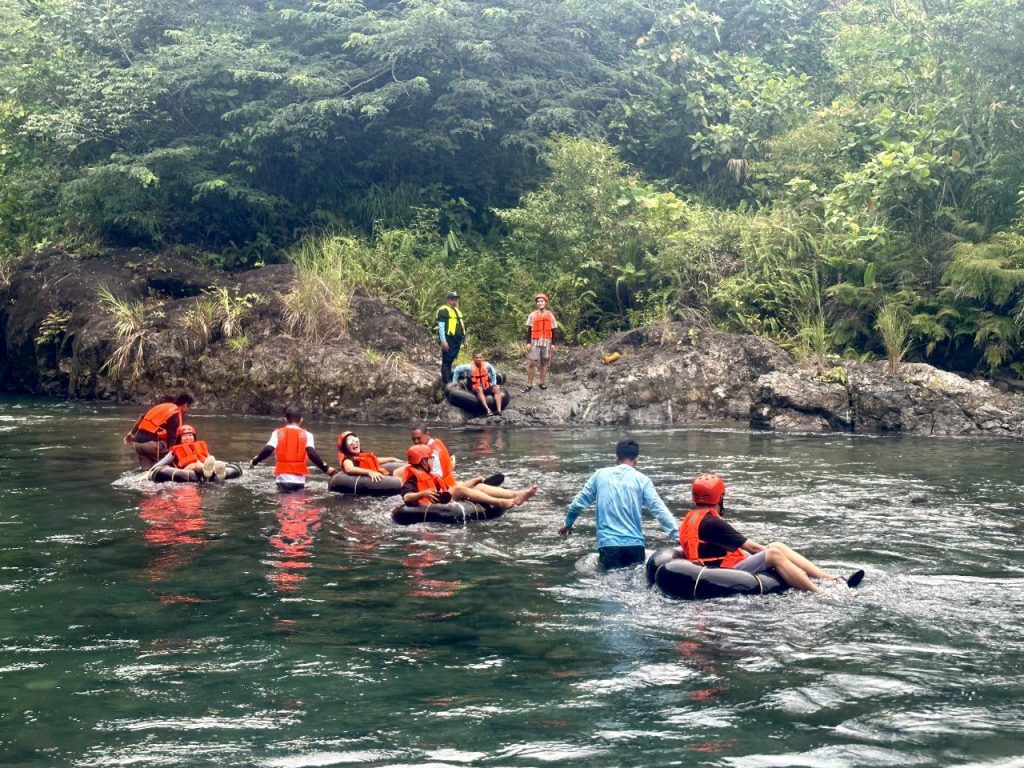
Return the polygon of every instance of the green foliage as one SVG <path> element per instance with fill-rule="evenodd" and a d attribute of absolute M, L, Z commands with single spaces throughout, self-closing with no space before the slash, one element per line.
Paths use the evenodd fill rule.
<path fill-rule="evenodd" d="M 291 255 L 299 275 L 288 296 L 288 320 L 297 335 L 319 339 L 342 332 L 352 290 L 387 298 L 428 327 L 445 290 L 459 288 L 474 342 L 497 349 L 516 343 L 533 293 L 545 290 L 570 340 L 585 341 L 654 320 L 678 318 L 771 336 L 803 355 L 825 356 L 835 348 L 863 358 L 886 348 L 877 320 L 887 305 L 906 310 L 906 343 L 926 359 L 967 369 L 1021 363 L 1020 324 L 1024 319 L 1019 221 L 1024 212 L 1024 97 L 1018 65 L 1024 57 L 1024 17 L 1016 0 L 973 0 L 963 3 L 790 0 L 579 0 L 557 4 L 509 0 L 494 6 L 461 0 L 283 3 L 48 0 L 11 0 L 0 7 L 0 285 L 37 243 L 186 249 L 211 268 L 240 269 Z M 197 340 L 242 333 L 245 296 L 206 296 L 190 313 Z M 135 343 L 121 365 L 127 372 L 146 348 Z"/>
<path fill-rule="evenodd" d="M 136 382 L 145 371 L 148 350 L 153 346 L 152 330 L 153 322 L 165 316 L 160 306 L 150 307 L 143 301 L 132 301 L 120 298 L 114 295 L 108 286 L 102 284 L 96 292 L 101 307 L 112 320 L 117 344 L 112 354 L 99 370 L 115 378 L 126 377 L 127 382 Z"/>

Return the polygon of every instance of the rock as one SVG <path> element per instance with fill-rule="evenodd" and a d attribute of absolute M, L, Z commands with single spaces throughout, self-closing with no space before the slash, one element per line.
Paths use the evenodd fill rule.
<path fill-rule="evenodd" d="M 459 424 L 470 420 L 460 409 L 448 405 L 440 388 L 438 351 L 432 332 L 382 300 L 357 292 L 351 300 L 349 325 L 338 337 L 315 345 L 290 337 L 282 322 L 282 297 L 295 273 L 289 265 L 273 265 L 237 275 L 211 273 L 186 260 L 114 250 L 96 258 L 79 258 L 48 249 L 19 265 L 7 290 L 0 294 L 0 385 L 8 391 L 50 396 L 115 399 L 149 404 L 168 391 L 191 388 L 203 410 L 276 414 L 289 402 L 299 402 L 307 412 L 355 422 L 410 422 L 423 420 Z M 620 333 L 591 348 L 559 348 L 553 363 L 548 389 L 524 393 L 526 361 L 500 362 L 513 400 L 501 419 L 505 424 L 684 425 L 730 424 L 770 430 L 812 432 L 833 431 L 951 435 L 991 434 L 1024 436 L 1024 395 L 921 364 L 905 364 L 891 377 L 885 363 L 840 362 L 831 368 L 802 366 L 775 344 L 756 337 L 721 332 L 678 322 L 664 322 Z M 112 320 L 97 307 L 96 288 L 107 284 L 117 296 L 138 300 L 157 294 L 163 314 L 147 327 L 145 375 L 133 384 L 108 376 L 103 367 L 116 346 Z M 196 336 L 182 322 L 203 290 L 214 284 L 262 298 L 246 320 L 243 340 Z"/>

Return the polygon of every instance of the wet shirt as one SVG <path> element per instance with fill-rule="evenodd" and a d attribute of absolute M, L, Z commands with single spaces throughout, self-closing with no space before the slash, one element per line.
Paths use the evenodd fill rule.
<path fill-rule="evenodd" d="M 674 518 L 658 494 L 649 478 L 627 463 L 599 469 L 589 479 L 568 507 L 565 524 L 571 527 L 582 511 L 592 504 L 596 504 L 597 548 L 612 546 L 642 546 L 645 542 L 642 526 L 642 513 L 644 509 L 654 516 L 662 529 L 673 539 L 678 539 L 678 529 Z"/>

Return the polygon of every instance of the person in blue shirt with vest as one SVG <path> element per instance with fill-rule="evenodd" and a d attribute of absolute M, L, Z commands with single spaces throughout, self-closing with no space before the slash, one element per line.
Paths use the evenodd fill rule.
<path fill-rule="evenodd" d="M 626 567 L 645 562 L 644 536 L 642 526 L 642 511 L 645 509 L 656 518 L 660 526 L 671 539 L 678 539 L 678 530 L 675 519 L 655 489 L 650 479 L 636 469 L 639 452 L 639 444 L 631 439 L 623 439 L 616 444 L 616 466 L 598 469 L 589 479 L 568 507 L 564 525 L 557 531 L 562 538 L 570 534 L 574 523 L 582 511 L 591 505 L 596 503 L 597 544 L 600 563 L 606 569 Z"/>
<path fill-rule="evenodd" d="M 441 355 L 441 385 L 445 388 L 452 380 L 452 365 L 458 356 L 466 334 L 462 314 L 458 306 L 459 296 L 457 292 L 451 291 L 446 294 L 446 303 L 439 307 L 436 318 Z"/>

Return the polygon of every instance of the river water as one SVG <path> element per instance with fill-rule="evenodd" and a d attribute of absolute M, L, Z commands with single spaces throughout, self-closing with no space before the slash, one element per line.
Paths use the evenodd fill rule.
<path fill-rule="evenodd" d="M 141 480 L 119 438 L 138 414 L 121 408 L 0 398 L 0 765 L 17 766 L 578 766 L 1024 766 L 1024 556 L 1020 551 L 1024 444 L 1009 441 L 776 435 L 733 430 L 636 430 L 641 463 L 675 513 L 685 512 L 689 478 L 706 469 L 725 474 L 734 524 L 757 541 L 782 540 L 838 572 L 867 568 L 861 589 L 686 603 L 648 590 L 641 570 L 601 574 L 594 569 L 592 513 L 585 513 L 568 542 L 556 537 L 565 506 L 593 470 L 608 463 L 618 432 L 596 428 L 440 430 L 465 474 L 503 469 L 511 486 L 542 485 L 540 496 L 501 519 L 458 527 L 393 525 L 388 515 L 394 499 L 345 499 L 330 493 L 316 470 L 306 494 L 277 495 L 269 466 L 224 487 L 156 486 Z M 190 418 L 221 459 L 248 460 L 276 427 L 274 419 L 203 416 Z M 405 428 L 360 428 L 366 448 L 400 456 L 409 443 Z M 342 424 L 308 422 L 327 458 Z M 660 546 L 664 535 L 648 520 L 648 546 Z"/>

